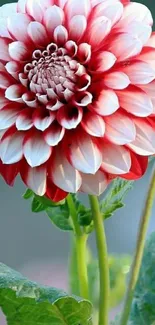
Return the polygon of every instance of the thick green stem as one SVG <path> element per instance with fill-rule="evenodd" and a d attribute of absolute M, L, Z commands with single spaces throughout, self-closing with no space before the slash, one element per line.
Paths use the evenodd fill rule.
<path fill-rule="evenodd" d="M 87 264 L 87 254 L 86 250 L 87 246 L 87 241 L 88 235 L 84 234 L 78 222 L 78 218 L 76 209 L 72 196 L 69 194 L 67 198 L 68 207 L 69 207 L 72 220 L 74 229 L 75 236 L 76 254 L 77 262 L 78 274 L 80 293 L 81 297 L 86 298 L 84 299 L 89 299 L 89 287 L 88 283 Z"/>
<path fill-rule="evenodd" d="M 109 275 L 109 268 L 108 257 L 106 239 L 103 218 L 101 214 L 99 205 L 98 198 L 95 196 L 90 195 L 89 198 L 93 216 L 95 230 L 96 234 L 96 238 L 98 253 L 99 262 L 100 282 L 100 293 L 99 314 L 99 321 L 98 325 L 109 325 L 108 319 L 109 309 L 110 284 Z"/>
<path fill-rule="evenodd" d="M 139 274 L 142 261 L 146 238 L 148 226 L 155 197 L 155 172 L 154 170 L 150 185 L 144 210 L 140 224 L 135 254 L 132 267 L 130 276 L 129 283 L 125 300 L 123 311 L 120 322 L 120 325 L 126 325 L 128 322 L 129 317 L 133 298 L 134 293 Z"/>

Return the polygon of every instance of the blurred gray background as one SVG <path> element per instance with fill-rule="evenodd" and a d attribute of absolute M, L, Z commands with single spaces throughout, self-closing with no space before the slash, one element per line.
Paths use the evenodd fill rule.
<path fill-rule="evenodd" d="M 31 214 L 30 202 L 22 200 L 22 195 L 25 189 L 20 179 L 17 179 L 16 184 L 14 188 L 9 188 L 0 177 L 0 261 L 21 272 L 26 276 L 33 280 L 39 281 L 43 284 L 48 284 L 60 287 L 66 289 L 67 285 L 66 280 L 66 273 L 68 258 L 70 250 L 70 237 L 69 233 L 65 233 L 60 231 L 54 227 L 48 218 L 44 213 L 36 214 Z M 106 221 L 106 228 L 109 253 L 128 253 L 132 254 L 135 246 L 136 235 L 140 216 L 143 208 L 144 200 L 147 190 L 151 170 L 149 169 L 146 175 L 139 181 L 135 182 L 133 190 L 128 193 L 126 200 L 126 207 L 118 212 L 114 217 Z M 152 0 L 140 1 L 147 5 L 155 16 L 155 2 Z M 150 232 L 155 230 L 155 206 L 149 229 Z M 89 240 L 95 255 L 95 242 L 93 234 Z M 4 1 L 0 0 L 0 4 L 6 3 L 12 1 Z"/>

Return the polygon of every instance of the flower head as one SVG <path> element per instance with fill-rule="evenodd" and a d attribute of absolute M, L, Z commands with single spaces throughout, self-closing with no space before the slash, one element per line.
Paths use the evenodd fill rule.
<path fill-rule="evenodd" d="M 56 201 L 66 196 L 68 192 L 75 192 L 79 191 L 98 195 L 102 193 L 111 179 L 118 176 L 129 179 L 135 179 L 142 176 L 146 169 L 148 156 L 155 154 L 155 38 L 151 27 L 153 23 L 151 13 L 144 5 L 124 0 L 19 0 L 18 3 L 7 4 L 0 8 L 0 157 L 0 172 L 10 186 L 19 172 L 23 180 L 29 188 L 39 195 L 46 195 Z"/>

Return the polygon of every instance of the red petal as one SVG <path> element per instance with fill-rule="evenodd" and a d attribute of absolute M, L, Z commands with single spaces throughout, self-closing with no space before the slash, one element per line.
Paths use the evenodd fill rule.
<path fill-rule="evenodd" d="M 47 187 L 46 196 L 50 199 L 55 202 L 58 202 L 64 199 L 65 199 L 65 198 L 68 194 L 68 193 L 60 189 L 56 186 L 53 183 L 50 179 L 47 179 Z"/>
<path fill-rule="evenodd" d="M 20 163 L 17 163 L 9 165 L 3 164 L 1 160 L 0 161 L 0 173 L 8 185 L 13 186 L 15 181 L 15 179 L 19 172 L 20 167 Z"/>
<path fill-rule="evenodd" d="M 141 156 L 134 154 L 136 153 L 130 152 L 132 164 L 131 162 L 131 168 L 129 172 L 129 173 L 120 176 L 123 178 L 131 180 L 135 180 L 141 178 L 144 174 L 145 173 L 148 166 L 148 158 L 146 157 Z"/>

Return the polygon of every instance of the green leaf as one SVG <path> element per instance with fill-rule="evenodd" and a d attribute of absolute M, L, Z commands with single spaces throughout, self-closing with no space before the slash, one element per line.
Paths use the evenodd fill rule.
<path fill-rule="evenodd" d="M 126 281 L 127 275 L 129 272 L 130 267 L 131 263 L 131 258 L 128 256 L 109 256 L 109 260 L 110 280 L 110 284 L 111 288 L 110 295 L 110 307 L 113 308 L 119 305 L 123 299 L 126 289 Z M 98 308 L 99 300 L 98 302 L 99 294 L 99 272 L 98 261 L 93 261 L 88 265 L 89 283 L 91 296 L 91 300 L 94 305 Z"/>
<path fill-rule="evenodd" d="M 155 322 L 155 232 L 154 232 L 147 241 L 145 249 L 140 273 L 139 277 L 134 296 L 130 318 L 130 320 L 128 325 L 153 325 Z"/>
<path fill-rule="evenodd" d="M 88 208 L 81 203 L 78 198 L 77 194 L 72 194 L 72 197 L 76 207 L 78 218 L 79 224 L 84 227 L 90 226 L 92 222 L 93 218 L 92 217 L 92 212 L 90 208 Z"/>
<path fill-rule="evenodd" d="M 104 219 L 111 217 L 116 210 L 121 208 L 125 206 L 124 205 L 123 200 L 128 191 L 132 188 L 133 181 L 124 180 L 119 178 L 118 178 L 114 181 L 113 182 L 111 188 L 107 195 L 103 200 L 100 205 L 101 209 Z"/>
<path fill-rule="evenodd" d="M 37 213 L 45 210 L 47 208 L 44 206 L 45 205 L 41 203 L 37 198 L 38 197 L 34 197 L 32 201 L 31 209 L 33 213 L 34 212 Z"/>
<path fill-rule="evenodd" d="M 65 204 L 66 210 L 65 209 L 63 206 L 61 207 L 49 209 L 46 210 L 46 212 L 53 224 L 60 229 L 64 231 L 72 231 L 73 229 L 71 219 L 69 214 L 69 210 L 67 208 Z"/>
<path fill-rule="evenodd" d="M 52 288 L 40 286 L 36 283 L 30 281 L 17 272 L 9 268 L 3 264 L 0 264 L 0 306 L 7 320 L 8 325 L 71 325 L 92 325 L 92 307 L 90 302 L 81 298 L 74 296 L 68 296 L 65 292 Z"/>
<path fill-rule="evenodd" d="M 31 199 L 29 198 L 33 197 L 33 193 L 34 194 L 32 190 L 28 189 L 27 189 L 25 193 L 23 194 L 23 198 L 26 200 Z"/>

